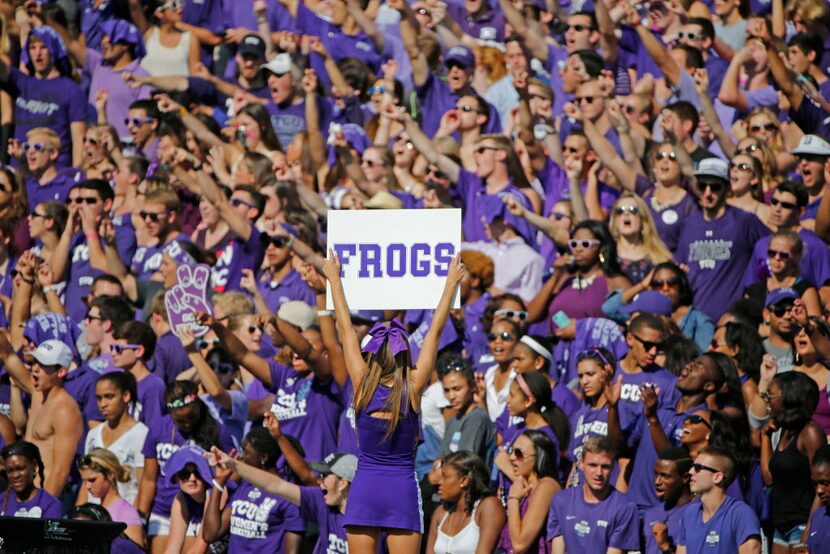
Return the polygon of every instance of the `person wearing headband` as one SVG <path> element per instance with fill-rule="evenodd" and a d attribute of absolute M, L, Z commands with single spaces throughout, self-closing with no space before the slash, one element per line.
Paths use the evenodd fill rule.
<path fill-rule="evenodd" d="M 553 359 L 552 349 L 549 338 L 538 335 L 524 335 L 514 347 L 513 352 L 513 360 L 511 369 L 519 373 L 525 373 L 539 371 L 548 377 L 552 391 L 552 401 L 561 408 L 565 415 L 570 420 L 581 405 L 581 401 L 571 388 L 560 382 L 557 377 L 551 371 L 551 366 Z"/>

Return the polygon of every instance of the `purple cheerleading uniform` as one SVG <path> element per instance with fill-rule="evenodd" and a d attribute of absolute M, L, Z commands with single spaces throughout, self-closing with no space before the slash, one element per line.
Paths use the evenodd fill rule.
<path fill-rule="evenodd" d="M 703 521 L 703 508 L 700 500 L 696 500 L 689 504 L 683 513 L 679 534 L 675 539 L 676 544 L 686 546 L 686 551 L 690 553 L 720 552 L 738 552 L 738 548 L 748 540 L 754 537 L 760 540 L 760 525 L 757 517 L 750 507 L 744 503 L 727 496 L 712 517 L 707 522 Z"/>
<path fill-rule="evenodd" d="M 337 443 L 336 435 L 339 417 L 342 407 L 338 388 L 333 379 L 323 381 L 312 374 L 304 375 L 297 372 L 292 368 L 273 361 L 268 361 L 272 383 L 271 390 L 276 396 L 270 410 L 279 421 L 283 433 L 293 436 L 301 442 L 306 453 L 306 458 L 312 460 L 321 460 L 334 451 Z"/>
<path fill-rule="evenodd" d="M 42 489 L 37 489 L 34 495 L 30 500 L 23 502 L 18 501 L 13 491 L 7 489 L 0 493 L 0 508 L 1 506 L 0 516 L 30 518 L 61 519 L 63 516 L 63 511 L 61 503 L 56 498 L 46 491 Z"/>
<path fill-rule="evenodd" d="M 170 476 L 165 474 L 164 467 L 172 455 L 182 446 L 188 444 L 195 444 L 191 436 L 186 436 L 174 424 L 172 419 L 169 415 L 164 417 L 149 429 L 142 451 L 145 459 L 155 459 L 159 467 L 159 473 L 157 479 L 157 487 L 151 510 L 152 513 L 165 517 L 169 517 L 173 500 L 180 489 L 178 485 L 170 482 Z M 225 452 L 229 452 L 234 446 L 230 433 L 223 425 L 217 423 L 218 437 L 216 446 Z"/>
<path fill-rule="evenodd" d="M 272 281 L 269 272 L 264 272 L 258 277 L 257 284 L 259 292 L 263 297 L 267 306 L 273 313 L 277 313 L 281 305 L 286 302 L 294 300 L 302 301 L 312 307 L 316 307 L 316 294 L 302 279 L 299 273 L 292 268 L 280 281 Z"/>
<path fill-rule="evenodd" d="M 609 548 L 617 548 L 623 551 L 637 551 L 640 547 L 640 528 L 637 507 L 628 500 L 625 495 L 613 488 L 605 499 L 597 503 L 585 502 L 583 486 L 567 489 L 554 496 L 550 508 L 547 527 L 547 537 L 549 541 L 559 536 L 563 537 L 566 549 L 570 552 L 604 552 Z"/>
<path fill-rule="evenodd" d="M 70 126 L 73 122 L 86 122 L 87 108 L 86 100 L 83 90 L 72 79 L 62 76 L 50 79 L 39 79 L 25 74 L 11 66 L 8 81 L 2 86 L 15 100 L 14 114 L 15 128 L 15 137 L 22 143 L 26 141 L 26 133 L 33 128 L 46 127 L 55 131 L 59 138 L 61 146 L 57 164 L 68 166 L 72 165 L 72 139 Z"/>
<path fill-rule="evenodd" d="M 416 479 L 414 462 L 420 424 L 419 415 L 409 406 L 404 406 L 397 426 L 390 437 L 386 438 L 389 420 L 370 416 L 373 412 L 386 410 L 386 403 L 392 389 L 379 384 L 367 406 L 356 414 L 357 433 L 360 450 L 357 469 L 351 488 L 344 521 L 345 527 L 350 525 L 402 529 L 423 533 L 423 513 L 419 486 Z"/>
<path fill-rule="evenodd" d="M 646 511 L 642 521 L 643 525 L 642 532 L 645 538 L 645 554 L 662 554 L 662 550 L 657 545 L 652 532 L 653 525 L 660 523 L 666 524 L 668 535 L 675 544 L 679 535 L 681 523 L 684 511 L 689 505 L 688 503 L 681 506 L 675 506 L 666 510 L 665 504 L 661 504 Z"/>
<path fill-rule="evenodd" d="M 676 260 L 689 266 L 688 276 L 694 295 L 696 306 L 714 321 L 735 301 L 741 297 L 743 276 L 750 262 L 755 244 L 770 232 L 755 216 L 728 206 L 724 215 L 713 221 L 706 221 L 701 213 L 688 217 L 679 236 Z"/>
<path fill-rule="evenodd" d="M 251 235 L 247 241 L 243 241 L 241 237 L 234 234 L 221 250 L 216 251 L 217 259 L 216 263 L 211 269 L 211 285 L 215 293 L 241 290 L 242 268 L 256 268 L 260 266 L 265 249 L 260 239 L 261 235 L 260 231 L 250 223 Z"/>
<path fill-rule="evenodd" d="M 228 551 L 241 554 L 246 553 L 283 552 L 283 540 L 286 532 L 304 533 L 305 525 L 297 506 L 279 497 L 243 481 L 227 500 L 231 510 Z"/>
<path fill-rule="evenodd" d="M 337 507 L 328 506 L 324 499 L 324 492 L 318 487 L 301 487 L 300 512 L 304 520 L 315 523 L 319 529 L 319 537 L 311 554 L 326 554 L 347 553 L 346 533 L 343 523 L 344 516 Z"/>

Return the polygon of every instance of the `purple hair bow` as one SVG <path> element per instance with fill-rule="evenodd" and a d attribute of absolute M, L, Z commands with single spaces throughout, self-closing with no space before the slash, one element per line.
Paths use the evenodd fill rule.
<path fill-rule="evenodd" d="M 377 353 L 385 341 L 389 340 L 389 347 L 393 356 L 409 348 L 408 336 L 405 327 L 398 320 L 392 319 L 388 326 L 380 322 L 375 324 L 369 332 L 371 338 L 362 349 L 363 352 Z"/>

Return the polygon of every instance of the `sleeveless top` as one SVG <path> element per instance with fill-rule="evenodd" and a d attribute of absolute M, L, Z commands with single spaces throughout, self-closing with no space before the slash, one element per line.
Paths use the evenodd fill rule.
<path fill-rule="evenodd" d="M 476 513 L 480 500 L 474 504 L 469 523 L 455 535 L 449 536 L 443 532 L 443 524 L 451 512 L 447 511 L 441 520 L 438 526 L 436 539 L 434 545 L 434 549 L 435 554 L 475 554 L 480 536 L 480 530 L 479 526 L 476 522 Z"/>
<path fill-rule="evenodd" d="M 830 381 L 824 390 L 820 390 L 819 399 L 816 409 L 813 415 L 813 420 L 821 426 L 827 436 L 830 436 Z"/>
<path fill-rule="evenodd" d="M 414 471 L 414 461 L 419 431 L 419 414 L 412 409 L 406 397 L 402 403 L 401 416 L 393 433 L 387 439 L 389 420 L 371 416 L 373 412 L 386 411 L 386 403 L 393 389 L 379 384 L 366 408 L 356 413 L 356 426 L 359 446 L 360 450 L 358 468 L 361 469 L 371 465 L 382 466 L 385 471 L 401 468 L 410 472 Z"/>
<path fill-rule="evenodd" d="M 596 274 L 588 279 L 582 280 L 575 275 L 566 282 L 551 303 L 548 312 L 548 320 L 554 314 L 561 310 L 571 319 L 579 319 L 593 317 L 605 317 L 602 310 L 602 305 L 608 294 L 608 285 L 606 277 L 601 274 Z M 555 330 L 552 325 L 550 329 Z"/>
<path fill-rule="evenodd" d="M 543 524 L 537 539 L 532 543 L 526 551 L 526 554 L 550 554 L 551 550 L 551 542 L 546 539 L 547 525 Z M 512 554 L 514 552 L 509 532 L 509 522 L 506 521 L 499 538 L 497 545 L 497 550 L 506 554 Z M 529 506 L 530 493 L 520 500 L 520 514 L 523 519 Z"/>
<path fill-rule="evenodd" d="M 814 497 L 814 489 L 811 479 L 809 459 L 797 449 L 798 437 L 797 433 L 783 451 L 776 446 L 773 452 L 769 465 L 773 480 L 770 501 L 772 519 L 775 529 L 784 532 L 797 525 L 806 523 L 808 519 L 812 502 Z"/>
<path fill-rule="evenodd" d="M 140 66 L 153 76 L 167 76 L 174 75 L 189 76 L 188 62 L 191 37 L 191 32 L 182 32 L 178 45 L 172 48 L 164 46 L 160 40 L 160 31 L 158 27 L 153 27 L 146 43 L 147 54 L 141 61 Z"/>

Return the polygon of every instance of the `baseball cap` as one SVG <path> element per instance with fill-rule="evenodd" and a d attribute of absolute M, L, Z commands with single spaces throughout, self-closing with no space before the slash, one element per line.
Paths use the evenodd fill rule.
<path fill-rule="evenodd" d="M 364 201 L 364 207 L 368 209 L 401 209 L 403 205 L 401 200 L 387 191 L 380 191 L 366 201 Z"/>
<path fill-rule="evenodd" d="M 471 50 L 464 46 L 455 46 L 450 48 L 444 58 L 445 60 L 445 65 L 449 65 L 452 61 L 458 63 L 465 67 L 471 66 L 475 64 L 475 58 Z"/>
<path fill-rule="evenodd" d="M 171 455 L 163 470 L 163 475 L 172 483 L 177 473 L 183 469 L 188 464 L 192 464 L 196 467 L 197 473 L 201 480 L 210 483 L 213 478 L 213 472 L 205 456 L 206 451 L 197 445 L 184 445 Z"/>
<path fill-rule="evenodd" d="M 62 368 L 69 368 L 73 360 L 72 351 L 70 347 L 59 340 L 51 339 L 43 342 L 36 349 L 31 352 L 31 356 L 39 363 L 44 366 L 59 366 Z"/>
<path fill-rule="evenodd" d="M 293 300 L 283 303 L 280 307 L 277 314 L 280 319 L 303 330 L 307 329 L 314 323 L 315 317 L 315 313 L 309 305 L 301 301 Z"/>
<path fill-rule="evenodd" d="M 766 295 L 765 306 L 767 307 L 775 305 L 784 300 L 795 300 L 799 298 L 798 293 L 793 288 L 787 287 L 782 287 L 771 291 Z"/>
<path fill-rule="evenodd" d="M 331 453 L 322 462 L 309 462 L 310 468 L 322 475 L 334 474 L 338 477 L 349 481 L 353 481 L 357 466 L 357 459 L 353 454 L 337 453 Z"/>
<path fill-rule="evenodd" d="M 798 145 L 790 151 L 792 154 L 799 155 L 810 155 L 830 157 L 830 144 L 826 140 L 819 136 L 811 134 L 807 134 L 802 137 Z"/>
<path fill-rule="evenodd" d="M 699 162 L 697 169 L 693 172 L 696 177 L 706 176 L 704 177 L 713 177 L 721 179 L 725 181 L 729 181 L 729 167 L 726 161 L 722 160 L 719 158 L 705 158 Z"/>
<path fill-rule="evenodd" d="M 265 43 L 259 35 L 255 34 L 247 34 L 240 43 L 238 49 L 238 53 L 243 56 L 248 55 L 252 55 L 261 60 L 265 58 L 266 48 Z"/>
<path fill-rule="evenodd" d="M 636 312 L 667 316 L 672 315 L 672 302 L 669 297 L 657 291 L 647 290 L 637 295 L 632 302 L 620 308 L 619 312 L 629 315 Z"/>
<path fill-rule="evenodd" d="M 290 54 L 286 53 L 280 53 L 268 62 L 260 66 L 260 70 L 266 70 L 277 75 L 282 75 L 291 71 L 292 63 Z"/>

